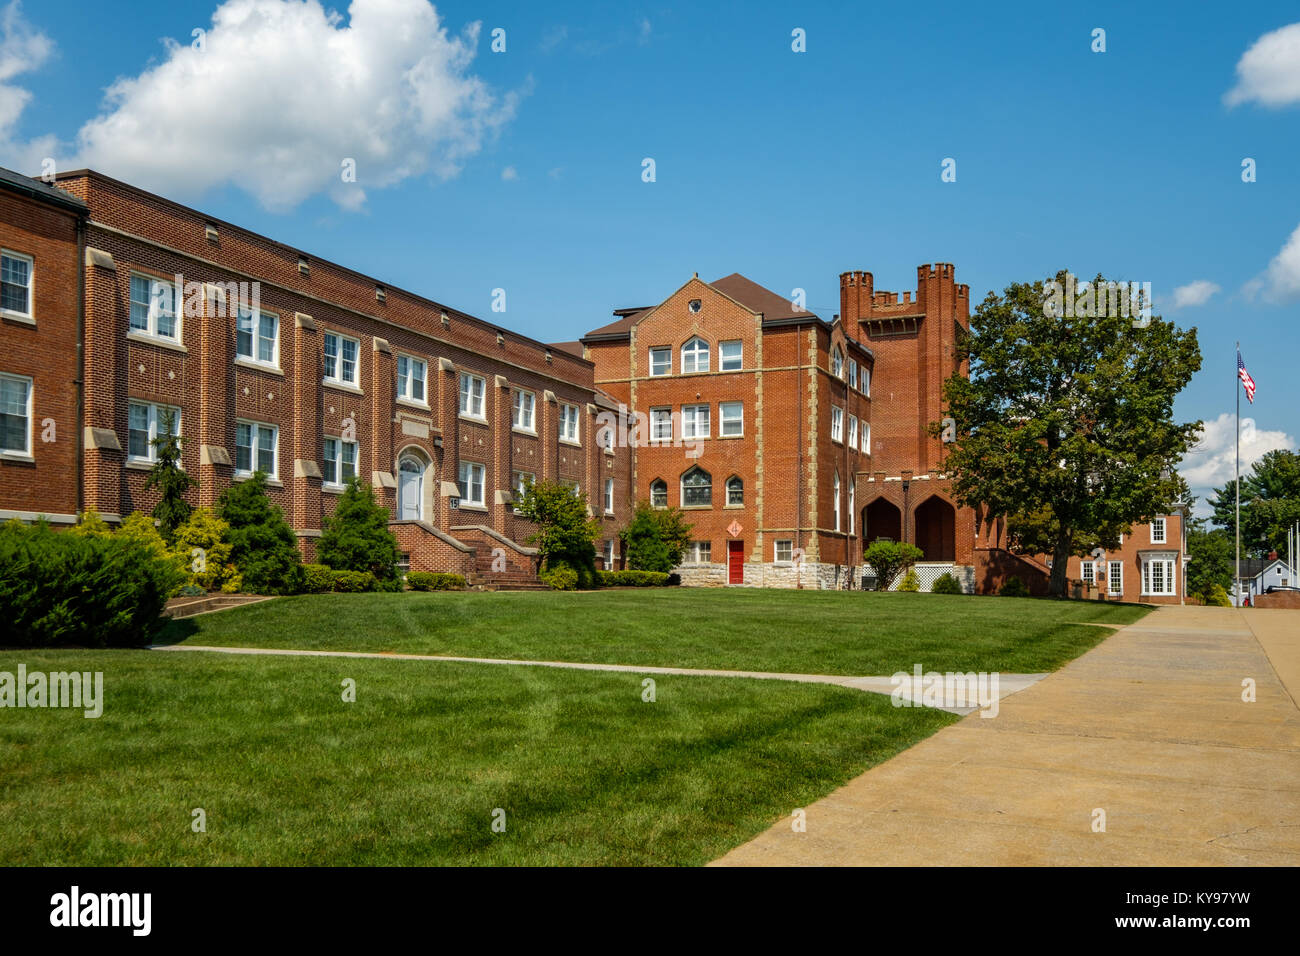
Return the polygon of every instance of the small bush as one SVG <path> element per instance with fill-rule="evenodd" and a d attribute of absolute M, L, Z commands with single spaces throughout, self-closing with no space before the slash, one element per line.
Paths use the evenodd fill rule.
<path fill-rule="evenodd" d="M 918 575 L 914 569 L 909 569 L 902 578 L 897 590 L 901 592 L 916 593 L 920 591 L 920 584 Z"/>
<path fill-rule="evenodd" d="M 368 592 L 377 590 L 378 582 L 374 575 L 367 571 L 332 571 L 333 585 L 333 591 L 343 593 L 353 593 Z"/>
<path fill-rule="evenodd" d="M 1232 606 L 1229 596 L 1225 588 L 1221 585 L 1215 584 L 1210 589 L 1208 593 L 1204 595 L 1205 604 L 1209 606 L 1228 607 Z"/>
<path fill-rule="evenodd" d="M 166 554 L 158 552 L 148 541 L 127 534 L 95 535 L 58 533 L 42 522 L 31 527 L 13 520 L 0 528 L 0 621 L 4 621 L 3 645 L 31 647 L 83 646 L 90 647 L 137 647 L 148 643 L 164 622 L 161 615 L 169 595 L 185 583 L 183 574 Z"/>
<path fill-rule="evenodd" d="M 397 540 L 388 529 L 389 513 L 377 500 L 371 486 L 354 477 L 349 480 L 337 503 L 334 513 L 325 519 L 323 532 L 317 544 L 316 552 L 319 562 L 336 570 L 369 571 L 380 583 L 380 590 L 401 591 L 401 581 L 397 569 L 399 550 Z"/>
<path fill-rule="evenodd" d="M 668 575 L 668 580 L 666 581 L 666 585 L 672 587 L 681 585 L 681 577 L 679 573 L 673 572 Z"/>
<path fill-rule="evenodd" d="M 998 592 L 999 596 L 1012 597 L 1026 597 L 1030 596 L 1028 589 L 1018 576 L 1013 575 L 1007 579 L 1000 588 Z"/>
<path fill-rule="evenodd" d="M 664 572 L 633 570 L 623 570 L 621 571 L 604 571 L 598 572 L 599 582 L 603 587 L 639 587 L 668 586 L 670 575 Z"/>
<path fill-rule="evenodd" d="M 334 571 L 324 564 L 306 564 L 303 566 L 305 577 L 303 590 L 309 593 L 325 593 L 333 590 L 334 580 Z"/>
<path fill-rule="evenodd" d="M 228 525 L 209 508 L 193 509 L 186 521 L 175 530 L 173 538 L 173 550 L 188 575 L 190 585 L 201 587 L 206 591 L 215 590 L 231 593 L 238 591 L 242 584 L 242 578 L 231 560 L 232 548 L 227 539 Z"/>
<path fill-rule="evenodd" d="M 420 591 L 449 590 L 463 590 L 466 586 L 466 579 L 461 574 L 412 571 L 406 575 L 406 584 L 411 590 Z"/>
<path fill-rule="evenodd" d="M 936 579 L 931 588 L 931 593 L 940 594 L 948 594 L 959 595 L 964 593 L 961 585 L 955 577 L 950 573 L 944 573 Z"/>
<path fill-rule="evenodd" d="M 293 594 L 301 589 L 303 578 L 301 559 L 294 533 L 285 519 L 280 508 L 272 503 L 266 492 L 266 475 L 259 471 L 246 480 L 236 483 L 221 493 L 217 514 L 229 527 L 225 538 L 231 545 L 231 559 L 242 576 L 244 590 L 258 594 Z"/>
<path fill-rule="evenodd" d="M 539 576 L 542 582 L 554 590 L 569 591 L 577 589 L 579 584 L 579 575 L 577 570 L 566 564 L 558 564 L 554 566 L 543 570 Z"/>
<path fill-rule="evenodd" d="M 177 596 L 184 597 L 189 597 L 202 596 L 208 593 L 206 589 L 196 585 L 188 584 L 181 587 L 177 593 Z"/>

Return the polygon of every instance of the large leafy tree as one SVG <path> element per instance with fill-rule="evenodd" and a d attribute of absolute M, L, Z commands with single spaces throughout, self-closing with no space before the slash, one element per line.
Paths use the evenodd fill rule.
<path fill-rule="evenodd" d="M 633 517 L 620 533 L 627 566 L 631 570 L 670 572 L 678 565 L 689 542 L 692 525 L 685 522 L 683 513 L 677 508 L 656 509 L 647 502 L 637 504 Z"/>
<path fill-rule="evenodd" d="M 526 540 L 536 546 L 545 569 L 568 565 L 578 572 L 580 586 L 589 588 L 595 581 L 595 551 L 594 542 L 601 532 L 601 524 L 589 515 L 585 496 L 574 492 L 573 487 L 552 480 L 528 484 L 524 493 L 515 503 L 515 507 L 523 517 L 537 526 L 536 531 Z"/>
<path fill-rule="evenodd" d="M 1188 523 L 1187 536 L 1187 545 L 1189 560 L 1187 567 L 1187 590 L 1189 594 L 1198 596 L 1209 603 L 1216 586 L 1226 591 L 1232 585 L 1234 544 L 1231 536 L 1221 529 L 1207 530 L 1204 519 L 1193 519 Z"/>
<path fill-rule="evenodd" d="M 1173 469 L 1195 439 L 1201 422 L 1179 423 L 1173 417 L 1173 400 L 1202 364 L 1195 329 L 1183 331 L 1154 315 L 1145 324 L 1120 314 L 1062 314 L 1063 310 L 1044 307 L 1051 288 L 1046 281 L 1010 284 L 1002 294 L 990 293 L 972 315 L 970 333 L 959 342 L 959 358 L 969 363 L 969 378 L 960 371 L 944 384 L 945 404 L 956 426 L 944 468 L 953 476 L 954 495 L 965 505 L 1007 518 L 1012 535 L 1022 549 L 1052 555 L 1050 594 L 1065 595 L 1067 558 L 1096 546 L 1117 548 L 1119 535 L 1132 525 L 1165 512 L 1184 488 Z M 1098 275 L 1094 288 L 1106 289 L 1106 281 Z M 943 423 L 932 424 L 934 434 L 943 434 Z M 1065 272 L 1055 280 L 1065 287 Z"/>
<path fill-rule="evenodd" d="M 1254 464 L 1250 474 L 1241 479 L 1241 543 L 1243 556 L 1264 557 L 1271 549 L 1286 554 L 1286 531 L 1300 520 L 1300 452 L 1276 450 L 1267 453 Z M 1234 485 L 1230 482 L 1217 490 L 1209 502 L 1214 511 L 1213 523 L 1226 529 L 1230 538 L 1235 538 L 1236 521 Z"/>

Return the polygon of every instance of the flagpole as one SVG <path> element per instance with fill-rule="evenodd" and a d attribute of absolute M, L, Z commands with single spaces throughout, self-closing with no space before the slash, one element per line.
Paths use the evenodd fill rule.
<path fill-rule="evenodd" d="M 1241 391 L 1239 366 L 1234 366 L 1234 388 L 1236 407 L 1236 425 L 1235 429 L 1236 447 L 1234 475 L 1235 499 L 1235 519 L 1236 559 L 1234 567 L 1236 582 L 1236 605 L 1241 608 L 1242 602 L 1240 564 L 1240 481 L 1239 477 L 1240 441 L 1240 397 Z M 1239 340 L 1236 344 L 1236 360 L 1240 362 Z"/>

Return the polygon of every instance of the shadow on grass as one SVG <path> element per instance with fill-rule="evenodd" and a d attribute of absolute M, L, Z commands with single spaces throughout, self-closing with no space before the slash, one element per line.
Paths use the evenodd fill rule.
<path fill-rule="evenodd" d="M 170 619 L 154 637 L 150 646 L 167 646 L 181 643 L 198 632 L 199 628 L 196 622 L 190 618 L 182 618 L 178 619 Z"/>

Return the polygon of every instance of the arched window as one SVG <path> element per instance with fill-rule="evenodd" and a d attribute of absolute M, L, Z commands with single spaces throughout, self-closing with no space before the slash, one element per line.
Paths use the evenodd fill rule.
<path fill-rule="evenodd" d="M 843 378 L 844 372 L 844 358 L 842 350 L 837 346 L 833 350 L 831 356 L 831 370 L 833 375 L 838 378 Z"/>
<path fill-rule="evenodd" d="M 841 497 L 841 480 L 837 471 L 834 476 L 833 489 L 834 530 L 838 533 L 841 529 L 840 505 Z"/>
<path fill-rule="evenodd" d="M 709 343 L 701 338 L 693 337 L 681 347 L 681 364 L 683 373 L 700 372 L 708 372 L 710 367 Z"/>
<path fill-rule="evenodd" d="M 666 508 L 668 503 L 668 492 L 666 482 L 661 479 L 655 479 L 650 486 L 651 503 L 653 507 L 660 508 Z"/>
<path fill-rule="evenodd" d="M 694 466 L 682 475 L 681 482 L 681 499 L 683 506 L 696 505 L 711 505 L 712 482 L 710 474 L 699 467 Z"/>
<path fill-rule="evenodd" d="M 744 500 L 744 493 L 743 480 L 738 476 L 733 476 L 726 481 L 727 505 L 742 505 Z"/>

